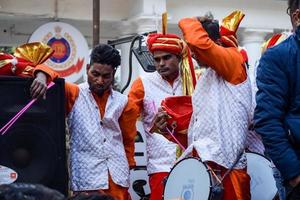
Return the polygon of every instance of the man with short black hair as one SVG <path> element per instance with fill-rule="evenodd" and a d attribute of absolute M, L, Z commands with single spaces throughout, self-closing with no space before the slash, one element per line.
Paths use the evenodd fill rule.
<path fill-rule="evenodd" d="M 70 171 L 71 189 L 76 193 L 84 193 L 97 192 L 109 194 L 118 200 L 128 200 L 130 197 L 128 190 L 130 182 L 129 177 L 129 169 L 135 166 L 134 155 L 134 139 L 136 135 L 136 112 L 134 104 L 124 95 L 112 89 L 115 72 L 120 63 L 121 58 L 118 51 L 109 45 L 103 44 L 99 44 L 93 50 L 91 56 L 91 62 L 87 69 L 88 81 L 79 85 L 67 83 L 65 88 L 66 98 L 66 110 L 68 117 L 68 124 L 70 132 Z"/>

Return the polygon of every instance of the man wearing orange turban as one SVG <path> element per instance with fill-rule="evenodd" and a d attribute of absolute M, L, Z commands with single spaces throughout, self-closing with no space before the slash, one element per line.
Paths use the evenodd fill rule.
<path fill-rule="evenodd" d="M 184 154 L 186 155 L 195 150 L 202 160 L 208 163 L 213 170 L 220 170 L 222 177 L 230 169 L 232 169 L 223 181 L 224 190 L 223 199 L 228 200 L 250 200 L 250 178 L 246 170 L 246 158 L 244 152 L 246 136 L 248 132 L 248 124 L 251 114 L 251 87 L 249 78 L 247 77 L 245 61 L 235 44 L 231 36 L 236 30 L 240 22 L 244 15 L 241 11 L 236 11 L 224 19 L 227 31 L 229 37 L 221 39 L 222 46 L 218 45 L 214 41 L 210 39 L 202 24 L 204 18 L 186 18 L 179 21 L 179 26 L 183 33 L 184 38 L 198 60 L 208 66 L 204 73 L 198 81 L 192 98 L 193 106 L 193 116 L 188 131 L 188 142 L 189 146 Z M 227 41 L 228 45 L 224 45 Z"/>
<path fill-rule="evenodd" d="M 155 130 L 153 134 L 150 129 L 157 126 L 162 126 L 160 119 L 166 117 L 166 111 L 158 111 L 158 109 L 161 105 L 162 100 L 168 97 L 182 96 L 185 95 L 189 96 L 192 94 L 196 82 L 194 70 L 189 50 L 185 42 L 176 35 L 172 34 L 150 34 L 148 37 L 147 43 L 149 51 L 153 54 L 156 68 L 156 72 L 140 77 L 133 82 L 131 89 L 129 93 L 129 98 L 134 100 L 141 115 L 146 135 L 147 163 L 151 193 L 150 200 L 157 200 L 162 199 L 164 185 L 163 181 L 170 171 L 172 166 L 175 165 L 177 144 L 167 139 Z M 184 125 L 177 121 L 179 129 L 187 129 L 189 124 Z M 191 97 L 183 97 L 177 100 L 182 103 L 182 100 Z M 174 102 L 166 99 L 165 105 L 169 105 L 169 102 Z M 167 121 L 163 126 L 167 127 Z M 188 119 L 191 115 L 186 115 Z"/>

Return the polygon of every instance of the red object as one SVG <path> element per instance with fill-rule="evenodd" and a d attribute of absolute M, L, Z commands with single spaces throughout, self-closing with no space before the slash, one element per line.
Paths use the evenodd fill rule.
<path fill-rule="evenodd" d="M 220 27 L 220 34 L 221 36 L 220 41 L 221 41 L 223 46 L 228 47 L 238 47 L 237 35 L 236 34 L 240 24 L 243 19 L 245 15 L 244 13 L 238 10 L 236 10 L 231 13 L 222 20 L 222 23 Z"/>
<path fill-rule="evenodd" d="M 13 75 L 21 76 L 24 70 L 29 66 L 33 66 L 33 63 L 22 58 L 14 57 L 13 55 L 4 53 L 0 53 L 0 75 L 14 76 Z M 15 68 L 13 62 L 14 58 L 16 63 Z M 33 70 L 33 68 L 29 70 Z"/>
<path fill-rule="evenodd" d="M 239 50 L 243 57 L 244 62 L 247 63 L 248 63 L 248 55 L 246 50 L 245 49 L 241 49 Z"/>
<path fill-rule="evenodd" d="M 164 199 L 162 198 L 164 190 L 165 183 L 164 183 L 169 173 L 167 172 L 158 172 L 160 173 L 155 173 L 150 175 L 149 178 L 149 183 L 151 192 L 150 199 L 151 200 L 160 200 Z"/>
<path fill-rule="evenodd" d="M 149 51 L 152 53 L 155 51 L 166 51 L 176 55 L 180 55 L 182 51 L 183 47 L 183 42 L 181 39 L 181 38 L 174 34 L 161 34 L 155 33 L 153 34 L 149 34 L 148 37 L 147 42 Z"/>
<path fill-rule="evenodd" d="M 170 117 L 167 121 L 169 129 L 174 129 L 174 135 L 186 149 L 187 145 L 187 132 L 192 114 L 193 110 L 192 109 L 192 103 L 191 96 L 171 96 L 173 97 L 168 97 L 161 102 L 162 107 L 167 113 Z M 168 137 L 167 138 L 172 141 L 172 139 Z"/>

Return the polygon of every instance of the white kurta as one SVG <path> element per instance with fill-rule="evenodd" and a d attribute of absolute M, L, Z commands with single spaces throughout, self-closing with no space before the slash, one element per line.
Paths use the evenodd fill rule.
<path fill-rule="evenodd" d="M 261 136 L 256 133 L 255 130 L 251 129 L 253 130 L 249 130 L 246 141 L 246 147 L 249 151 L 257 153 L 264 155 L 265 148 L 262 142 L 262 140 Z M 254 67 L 254 73 L 255 71 L 252 81 L 251 79 L 252 97 L 252 113 L 251 120 L 252 118 L 251 124 L 255 123 L 253 121 L 254 112 L 256 105 L 256 103 L 255 96 L 258 89 L 257 87 L 255 77 L 256 79 L 256 71 L 257 67 L 258 66 Z"/>
<path fill-rule="evenodd" d="M 143 84 L 145 96 L 143 102 L 143 123 L 146 134 L 147 165 L 147 170 L 149 174 L 160 172 L 169 172 L 174 164 L 176 159 L 176 144 L 168 140 L 163 136 L 157 133 L 152 134 L 148 131 L 151 127 L 153 120 L 158 108 L 160 107 L 161 101 L 167 97 L 174 96 L 181 96 L 183 93 L 182 84 L 180 76 L 173 82 L 173 87 L 156 72 L 149 74 L 147 74 L 141 78 Z"/>
<path fill-rule="evenodd" d="M 70 173 L 71 189 L 74 191 L 108 189 L 108 173 L 110 173 L 113 181 L 117 184 L 124 187 L 129 187 L 129 168 L 123 144 L 123 140 L 118 120 L 122 113 L 127 103 L 127 97 L 119 92 L 112 91 L 107 101 L 104 117 L 101 120 L 101 118 L 98 106 L 91 92 L 87 83 L 79 85 L 79 95 L 68 117 L 68 123 L 71 135 L 70 142 Z"/>
<path fill-rule="evenodd" d="M 249 77 L 241 84 L 234 85 L 226 81 L 221 77 L 212 69 L 208 68 L 198 81 L 196 88 L 192 97 L 193 113 L 190 125 L 188 131 L 188 142 L 190 146 L 184 154 L 188 154 L 194 146 L 203 161 L 213 161 L 226 168 L 232 167 L 238 156 L 243 152 L 248 131 L 248 127 L 251 116 L 251 87 Z M 244 154 L 235 168 L 244 168 L 246 165 L 246 160 Z"/>

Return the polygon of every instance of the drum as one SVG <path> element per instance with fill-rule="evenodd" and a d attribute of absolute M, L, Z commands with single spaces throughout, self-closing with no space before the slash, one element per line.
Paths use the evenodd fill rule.
<path fill-rule="evenodd" d="M 206 164 L 202 162 L 196 158 L 185 158 L 177 163 L 172 169 L 167 179 L 165 186 L 163 197 L 164 200 L 173 200 L 177 199 L 188 200 L 198 200 L 219 199 L 222 193 L 222 187 L 220 186 L 215 186 L 216 184 L 217 182 L 214 175 L 212 175 Z M 214 185 L 215 187 L 210 187 Z"/>
<path fill-rule="evenodd" d="M 255 153 L 248 152 L 246 153 L 247 159 L 247 172 L 251 178 L 250 187 L 251 185 L 251 199 L 254 200 L 270 200 L 274 199 L 277 193 L 276 181 L 275 180 L 273 174 L 272 165 L 271 161 L 262 155 Z"/>

